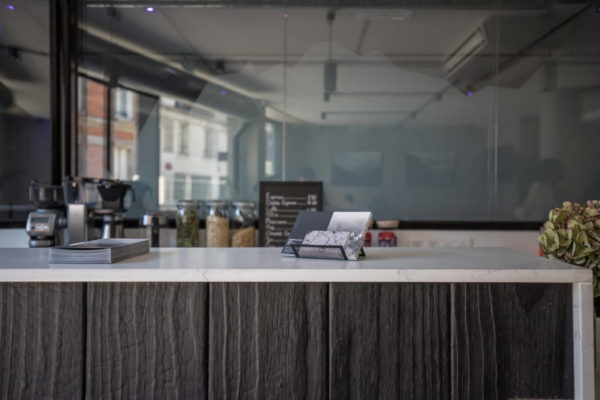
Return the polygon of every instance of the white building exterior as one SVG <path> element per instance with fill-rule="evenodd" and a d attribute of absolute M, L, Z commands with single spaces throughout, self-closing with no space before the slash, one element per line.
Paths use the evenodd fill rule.
<path fill-rule="evenodd" d="M 161 98 L 160 111 L 161 130 L 160 135 L 161 140 L 159 183 L 159 204 L 161 208 L 174 208 L 178 200 L 186 199 L 203 200 L 221 199 L 228 197 L 228 168 L 227 164 L 228 144 L 227 115 L 198 107 L 182 107 L 173 100 L 166 98 Z"/>

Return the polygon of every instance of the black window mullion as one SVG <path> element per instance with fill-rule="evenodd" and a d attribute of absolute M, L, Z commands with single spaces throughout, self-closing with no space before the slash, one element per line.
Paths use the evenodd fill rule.
<path fill-rule="evenodd" d="M 113 91 L 114 87 L 108 85 L 107 89 L 106 110 L 107 119 L 106 130 L 106 169 L 107 173 L 112 174 L 112 134 L 113 136 L 112 127 L 112 122 L 114 117 L 112 111 L 112 105 Z"/>

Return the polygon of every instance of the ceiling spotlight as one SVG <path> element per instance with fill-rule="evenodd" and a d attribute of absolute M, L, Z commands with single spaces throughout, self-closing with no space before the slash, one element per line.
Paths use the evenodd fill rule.
<path fill-rule="evenodd" d="M 150 6 L 149 6 L 145 8 L 145 11 L 148 13 L 153 13 L 157 10 L 154 7 Z"/>
<path fill-rule="evenodd" d="M 16 62 L 18 62 L 22 61 L 21 54 L 18 48 L 12 47 L 11 46 L 8 50 L 8 54 L 10 59 Z"/>
<path fill-rule="evenodd" d="M 110 7 L 108 8 L 107 9 L 107 16 L 110 18 L 115 20 L 116 21 L 120 21 L 120 16 L 115 7 Z"/>
<path fill-rule="evenodd" d="M 215 72 L 219 75 L 224 75 L 225 73 L 225 61 L 223 60 L 217 60 L 215 64 Z"/>

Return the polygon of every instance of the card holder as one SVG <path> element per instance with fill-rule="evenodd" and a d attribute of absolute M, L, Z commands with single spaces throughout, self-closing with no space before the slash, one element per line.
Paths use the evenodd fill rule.
<path fill-rule="evenodd" d="M 343 246 L 339 245 L 317 245 L 311 244 L 289 243 L 296 258 L 330 259 L 339 260 L 348 260 L 346 253 Z M 323 250 L 320 254 L 316 252 L 312 252 L 311 251 L 309 255 L 303 254 L 298 250 L 303 248 L 319 249 Z M 364 252 L 364 248 L 361 247 L 360 251 L 359 256 L 366 256 L 366 253 Z M 332 251 L 328 251 L 329 248 Z"/>

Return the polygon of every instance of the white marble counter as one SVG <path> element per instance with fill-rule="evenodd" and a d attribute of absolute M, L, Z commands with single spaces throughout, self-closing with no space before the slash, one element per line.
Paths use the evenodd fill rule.
<path fill-rule="evenodd" d="M 592 271 L 563 263 L 502 248 L 425 249 L 421 248 L 367 248 L 367 257 L 356 262 L 331 260 L 299 259 L 281 256 L 279 248 L 224 249 L 210 248 L 179 249 L 175 248 L 154 249 L 148 254 L 110 265 L 48 265 L 48 249 L 0 249 L 0 281 L 7 282 L 83 282 L 106 281 L 142 282 L 165 281 L 213 282 L 226 281 L 253 282 L 487 282 L 592 283 Z"/>

